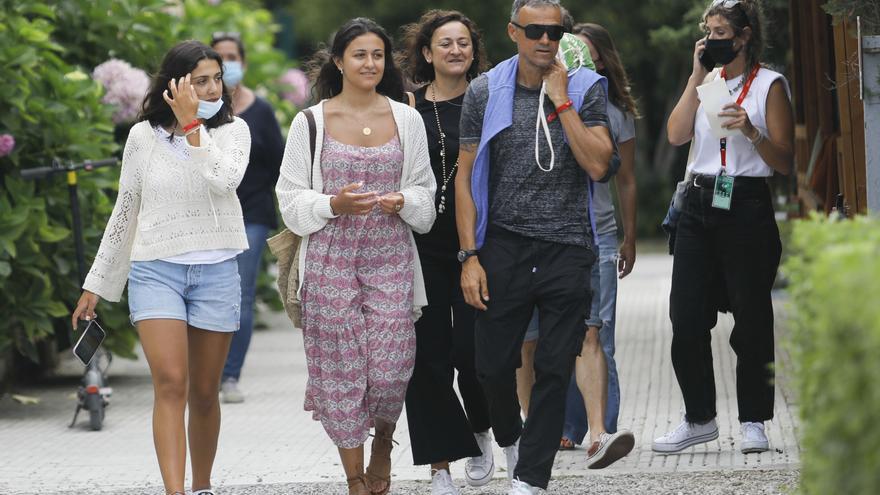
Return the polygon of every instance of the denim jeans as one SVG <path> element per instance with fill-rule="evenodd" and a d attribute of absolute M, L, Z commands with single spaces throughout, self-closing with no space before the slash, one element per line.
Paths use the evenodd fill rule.
<path fill-rule="evenodd" d="M 246 224 L 245 227 L 249 248 L 238 256 L 238 268 L 241 281 L 241 311 L 239 331 L 233 337 L 223 372 L 223 378 L 239 378 L 249 346 L 253 329 L 253 320 L 256 289 L 256 284 L 263 252 L 270 228 L 266 225 L 256 224 Z"/>
<path fill-rule="evenodd" d="M 598 248 L 599 254 L 598 262 L 592 266 L 591 286 L 594 290 L 590 317 L 586 325 L 600 327 L 599 333 L 600 343 L 604 351 L 608 374 L 607 378 L 608 392 L 605 414 L 605 428 L 610 433 L 616 432 L 620 405 L 620 390 L 616 363 L 614 358 L 617 288 L 617 266 L 618 250 L 616 233 L 599 235 Z M 563 436 L 578 444 L 582 442 L 588 430 L 587 414 L 584 402 L 573 375 L 567 391 L 565 423 Z"/>

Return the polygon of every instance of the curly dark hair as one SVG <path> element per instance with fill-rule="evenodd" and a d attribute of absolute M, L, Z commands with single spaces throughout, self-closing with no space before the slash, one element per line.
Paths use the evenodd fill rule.
<path fill-rule="evenodd" d="M 139 121 L 148 120 L 152 126 L 159 125 L 172 128 L 176 122 L 176 118 L 171 108 L 165 101 L 162 93 L 167 89 L 170 80 L 184 77 L 195 69 L 202 60 L 209 59 L 216 61 L 223 73 L 223 61 L 221 56 L 214 50 L 200 41 L 188 40 L 177 44 L 167 52 L 161 64 L 158 72 L 153 76 L 150 88 L 143 101 Z M 218 113 L 205 122 L 206 128 L 215 128 L 234 120 L 234 115 L 231 96 L 224 82 L 222 97 L 223 105 Z"/>
<path fill-rule="evenodd" d="M 750 28 L 751 35 L 746 48 L 747 67 L 751 68 L 760 63 L 762 54 L 765 47 L 765 42 L 763 34 L 764 16 L 760 3 L 756 0 L 741 0 L 732 4 L 728 2 L 713 1 L 704 12 L 700 26 L 702 30 L 706 31 L 706 20 L 711 16 L 719 15 L 728 21 L 734 30 L 736 36 L 740 36 L 746 27 Z"/>
<path fill-rule="evenodd" d="M 314 81 L 313 94 L 318 101 L 331 98 L 337 95 L 342 91 L 343 83 L 343 76 L 334 62 L 334 58 L 341 60 L 347 47 L 355 38 L 368 33 L 376 34 L 384 43 L 385 57 L 383 76 L 376 88 L 377 92 L 394 100 L 403 102 L 405 98 L 402 73 L 395 63 L 394 58 L 393 43 L 384 28 L 370 18 L 359 17 L 350 20 L 340 27 L 334 36 L 330 47 L 319 50 L 307 65 L 310 79 Z"/>
<path fill-rule="evenodd" d="M 425 13 L 418 22 L 406 25 L 402 28 L 405 51 L 401 63 L 406 73 L 415 84 L 424 84 L 432 82 L 435 78 L 434 66 L 426 61 L 422 52 L 423 47 L 430 49 L 432 36 L 437 29 L 450 22 L 460 22 L 467 28 L 470 33 L 473 50 L 473 61 L 467 73 L 468 82 L 487 70 L 488 65 L 480 31 L 475 23 L 461 12 L 435 9 Z"/>

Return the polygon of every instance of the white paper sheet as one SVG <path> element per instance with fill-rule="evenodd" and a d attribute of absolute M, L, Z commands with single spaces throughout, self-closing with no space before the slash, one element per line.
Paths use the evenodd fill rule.
<path fill-rule="evenodd" d="M 720 139 L 740 132 L 736 129 L 724 129 L 721 124 L 730 119 L 718 117 L 718 114 L 722 112 L 725 105 L 735 102 L 729 91 L 726 81 L 720 78 L 697 87 L 698 95 L 714 136 Z"/>

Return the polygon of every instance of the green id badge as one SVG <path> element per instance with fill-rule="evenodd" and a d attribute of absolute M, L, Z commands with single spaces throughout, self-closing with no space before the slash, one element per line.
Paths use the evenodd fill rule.
<path fill-rule="evenodd" d="M 715 182 L 712 203 L 712 207 L 730 211 L 732 200 L 734 181 L 734 177 L 726 175 L 718 175 Z"/>

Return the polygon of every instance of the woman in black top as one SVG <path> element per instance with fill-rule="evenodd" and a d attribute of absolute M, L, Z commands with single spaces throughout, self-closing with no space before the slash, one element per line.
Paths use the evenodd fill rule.
<path fill-rule="evenodd" d="M 252 141 L 248 167 L 237 192 L 242 208 L 249 248 L 238 256 L 239 273 L 241 280 L 241 293 L 240 330 L 234 334 L 223 372 L 220 396 L 223 403 L 238 403 L 244 401 L 244 396 L 238 388 L 238 381 L 252 335 L 256 284 L 263 252 L 269 232 L 278 228 L 273 190 L 278 179 L 284 144 L 279 125 L 270 104 L 257 96 L 242 83 L 245 66 L 245 49 L 237 33 L 216 33 L 212 40 L 212 46 L 224 59 L 224 81 L 232 93 L 234 111 L 249 127 Z"/>
<path fill-rule="evenodd" d="M 423 15 L 420 21 L 405 28 L 407 74 L 414 83 L 423 85 L 412 95 L 411 102 L 423 117 L 427 133 L 431 163 L 437 182 L 436 204 L 438 215 L 430 233 L 415 236 L 423 270 L 429 305 L 423 309 L 423 317 L 416 322 L 417 348 L 415 368 L 407 391 L 406 410 L 415 465 L 432 464 L 432 494 L 437 495 L 458 495 L 449 473 L 449 462 L 467 457 L 466 476 L 470 486 L 482 486 L 490 481 L 494 471 L 487 405 L 474 369 L 474 328 L 475 310 L 465 303 L 460 288 L 460 264 L 456 257 L 459 246 L 455 222 L 454 177 L 457 169 L 459 125 L 462 101 L 469 81 L 485 69 L 485 56 L 475 24 L 459 12 L 432 10 Z M 458 370 L 458 384 L 464 406 L 464 411 L 453 388 L 454 370 Z"/>

